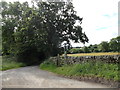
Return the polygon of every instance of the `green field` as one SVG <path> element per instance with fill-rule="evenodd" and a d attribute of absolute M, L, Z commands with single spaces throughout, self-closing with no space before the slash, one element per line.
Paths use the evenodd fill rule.
<path fill-rule="evenodd" d="M 72 54 L 66 54 L 69 56 L 95 56 L 108 55 L 120 55 L 120 53 L 116 52 L 102 52 L 98 53 L 84 53 Z"/>
<path fill-rule="evenodd" d="M 6 56 L 2 58 L 2 56 L 0 56 L 0 63 L 1 61 L 0 65 L 0 69 L 1 71 L 10 69 L 17 68 L 25 66 L 25 64 L 15 61 L 15 58 L 13 56 L 12 58 L 7 56 L 6 58 Z"/>

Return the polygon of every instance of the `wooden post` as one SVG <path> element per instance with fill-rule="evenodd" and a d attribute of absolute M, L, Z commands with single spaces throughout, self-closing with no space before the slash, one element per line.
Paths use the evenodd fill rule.
<path fill-rule="evenodd" d="M 57 58 L 57 66 L 60 66 L 60 55 L 58 53 Z"/>
<path fill-rule="evenodd" d="M 64 63 L 67 64 L 67 51 L 65 51 L 64 56 Z"/>

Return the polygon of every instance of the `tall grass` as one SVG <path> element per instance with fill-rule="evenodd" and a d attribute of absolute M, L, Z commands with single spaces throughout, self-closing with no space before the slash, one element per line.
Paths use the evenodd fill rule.
<path fill-rule="evenodd" d="M 49 62 L 48 64 L 48 61 L 46 61 L 40 65 L 40 68 L 46 70 L 59 74 L 69 76 L 89 76 L 102 77 L 102 78 L 115 80 L 117 80 L 115 81 L 120 80 L 118 77 L 118 64 L 111 64 L 100 62 L 95 62 L 97 63 L 93 62 L 88 62 L 80 64 L 66 65 L 65 65 L 61 67 L 56 67 L 53 63 Z"/>
<path fill-rule="evenodd" d="M 4 71 L 5 70 L 16 68 L 17 68 L 25 66 L 27 66 L 23 63 L 17 62 L 15 58 L 13 57 L 4 56 L 3 58 L 1 55 L 0 60 L 2 63 L 0 66 L 0 70 Z"/>

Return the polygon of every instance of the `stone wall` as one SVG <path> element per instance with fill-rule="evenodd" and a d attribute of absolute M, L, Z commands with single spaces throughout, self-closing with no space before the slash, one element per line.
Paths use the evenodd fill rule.
<path fill-rule="evenodd" d="M 84 64 L 86 62 L 92 61 L 93 63 L 93 65 L 95 65 L 94 63 L 97 61 L 101 61 L 105 63 L 113 63 L 117 64 L 120 63 L 120 55 L 104 55 L 102 56 L 88 56 L 74 57 L 67 56 L 66 58 L 64 57 L 59 57 L 61 56 L 56 57 L 52 57 L 48 60 L 50 60 L 50 62 L 52 62 L 58 66 L 61 66 L 66 64 L 69 65 L 79 63 L 77 64 L 81 63 Z M 113 80 L 111 79 L 107 79 L 103 77 L 91 76 L 69 76 L 63 75 L 61 76 L 65 77 L 78 80 L 83 81 L 88 81 L 93 82 L 100 83 L 104 85 L 107 85 L 111 87 L 118 87 L 120 86 L 120 82 L 118 81 Z M 97 70 L 99 70 L 98 67 Z"/>
<path fill-rule="evenodd" d="M 94 62 L 98 61 L 102 61 L 106 63 L 120 63 L 120 55 L 103 55 L 101 56 L 83 56 L 75 57 L 67 56 L 67 58 L 61 57 L 60 56 L 56 57 L 51 57 L 50 60 L 54 62 L 57 66 L 61 66 L 65 64 L 70 65 L 71 64 L 82 63 L 90 61 L 94 61 Z"/>

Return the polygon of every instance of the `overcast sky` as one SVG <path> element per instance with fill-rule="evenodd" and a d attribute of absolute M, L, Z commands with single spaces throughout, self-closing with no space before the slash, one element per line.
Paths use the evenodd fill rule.
<path fill-rule="evenodd" d="M 77 13 L 78 16 L 83 17 L 82 26 L 84 32 L 85 30 L 85 32 L 89 39 L 89 43 L 85 45 L 95 44 L 99 44 L 102 41 L 109 41 L 110 39 L 118 36 L 118 3 L 120 0 L 73 0 L 73 4 Z M 81 46 L 84 44 L 77 44 L 72 42 L 72 44 L 74 47 L 77 46 Z M 12 2 L 17 0 L 3 0 L 5 1 Z M 24 2 L 25 0 L 19 0 L 20 2 Z M 30 0 L 26 0 L 28 1 L 30 2 Z"/>
<path fill-rule="evenodd" d="M 82 25 L 83 29 L 87 35 L 89 39 L 89 44 L 87 45 L 92 44 L 97 44 L 101 42 L 102 41 L 109 41 L 110 39 L 118 36 L 118 3 L 120 0 L 73 0 L 73 3 L 75 7 L 75 9 L 78 13 L 77 14 L 82 17 L 83 17 L 83 21 Z M 79 45 L 78 43 L 77 45 Z"/>

